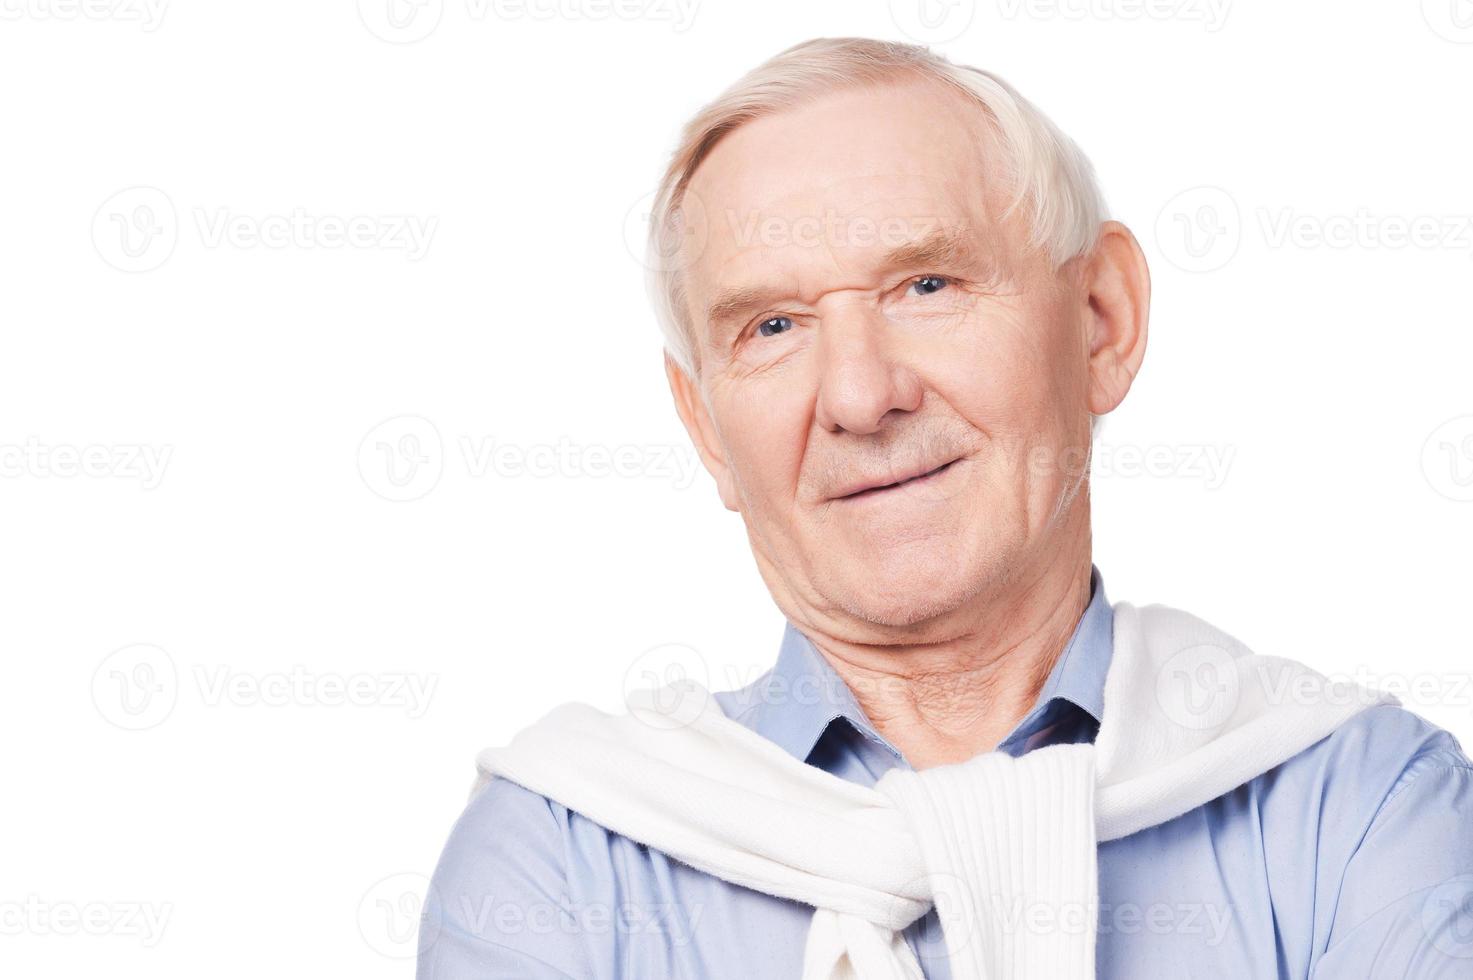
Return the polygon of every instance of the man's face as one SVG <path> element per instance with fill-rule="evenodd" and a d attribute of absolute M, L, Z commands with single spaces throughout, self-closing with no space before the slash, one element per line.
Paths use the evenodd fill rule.
<path fill-rule="evenodd" d="M 845 616 L 884 626 L 907 626 L 947 614 L 1025 568 L 1088 500 L 1074 497 L 1089 441 L 1087 301 L 1069 267 L 1055 273 L 1045 255 L 1027 246 L 1027 215 L 1001 216 L 1011 188 L 987 125 L 961 97 L 924 84 L 835 93 L 796 110 L 758 119 L 729 134 L 697 169 L 687 197 L 692 224 L 685 276 L 696 343 L 709 464 L 727 506 L 742 513 L 761 573 L 781 608 L 802 618 Z"/>

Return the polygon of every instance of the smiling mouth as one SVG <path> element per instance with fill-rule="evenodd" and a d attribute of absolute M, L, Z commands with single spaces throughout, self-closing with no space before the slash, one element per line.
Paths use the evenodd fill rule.
<path fill-rule="evenodd" d="M 938 477 L 958 460 L 952 460 L 933 469 L 919 475 L 879 486 L 870 487 L 837 497 L 836 500 L 856 500 L 880 495 L 898 488 L 914 484 L 919 484 Z"/>

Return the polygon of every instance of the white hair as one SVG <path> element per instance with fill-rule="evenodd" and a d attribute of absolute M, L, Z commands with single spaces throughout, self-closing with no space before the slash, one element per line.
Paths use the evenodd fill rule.
<path fill-rule="evenodd" d="M 681 210 L 686 189 L 698 166 L 721 138 L 746 122 L 798 106 L 822 94 L 853 87 L 925 79 L 951 87 L 977 103 L 999 139 L 1002 171 L 1011 179 L 1013 196 L 1006 213 L 1025 205 L 1032 222 L 1030 244 L 1044 250 L 1056 268 L 1093 248 L 1107 212 L 1089 160 L 1048 118 L 999 77 L 974 67 L 957 65 L 919 45 L 860 38 L 818 38 L 788 48 L 746 74 L 691 119 L 682 129 L 680 140 L 654 196 L 647 243 L 647 284 L 669 355 L 692 378 L 699 368 L 679 260 L 682 230 Z"/>

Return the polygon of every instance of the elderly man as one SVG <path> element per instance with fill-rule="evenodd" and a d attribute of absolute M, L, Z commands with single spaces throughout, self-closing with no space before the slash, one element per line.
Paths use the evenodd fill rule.
<path fill-rule="evenodd" d="M 710 695 L 688 683 L 633 698 L 624 716 L 570 704 L 480 759 L 482 782 L 449 838 L 426 905 L 420 978 L 818 978 L 1473 977 L 1473 768 L 1452 737 L 1375 693 L 1333 685 L 1292 659 L 1257 655 L 1210 624 L 1168 607 L 1109 603 L 1092 557 L 1088 456 L 1094 421 L 1124 399 L 1145 353 L 1150 282 L 1142 252 L 1128 229 L 1106 218 L 1089 162 L 1042 114 L 997 78 L 904 44 L 823 38 L 784 51 L 742 79 L 689 122 L 656 198 L 650 259 L 675 404 L 727 508 L 742 514 L 758 569 L 788 623 L 772 670 L 746 690 Z"/>

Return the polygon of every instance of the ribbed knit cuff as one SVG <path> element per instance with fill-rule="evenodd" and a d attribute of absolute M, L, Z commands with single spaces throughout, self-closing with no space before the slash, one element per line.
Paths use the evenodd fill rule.
<path fill-rule="evenodd" d="M 1015 759 L 1001 752 L 986 753 L 963 763 L 919 771 L 892 769 L 876 784 L 906 816 L 921 848 L 933 898 L 944 935 L 952 975 L 959 980 L 1093 980 L 1098 899 L 1094 805 L 1094 746 L 1080 744 L 1045 747 Z"/>

